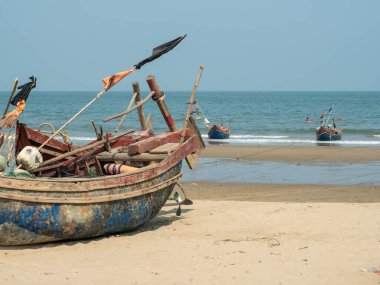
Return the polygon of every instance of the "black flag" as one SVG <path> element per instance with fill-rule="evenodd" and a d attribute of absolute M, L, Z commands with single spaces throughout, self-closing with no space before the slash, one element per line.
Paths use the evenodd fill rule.
<path fill-rule="evenodd" d="M 26 101 L 32 89 L 36 87 L 36 84 L 37 78 L 33 76 L 32 76 L 28 78 L 32 81 L 18 87 L 18 89 L 21 89 L 13 98 L 11 102 L 12 105 L 16 106 L 18 102 L 22 100 Z"/>
<path fill-rule="evenodd" d="M 176 46 L 186 37 L 186 33 L 185 35 L 177 38 L 171 41 L 161 45 L 153 49 L 153 52 L 151 56 L 141 61 L 137 64 L 134 66 L 138 69 L 141 68 L 143 65 L 156 59 L 162 55 L 173 49 Z"/>

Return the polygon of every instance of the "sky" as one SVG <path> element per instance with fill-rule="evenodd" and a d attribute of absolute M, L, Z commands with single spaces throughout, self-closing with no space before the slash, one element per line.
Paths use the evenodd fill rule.
<path fill-rule="evenodd" d="M 101 90 L 103 86 L 101 79 L 112 74 L 128 69 L 142 59 L 150 55 L 154 47 L 184 34 L 189 36 L 172 51 L 134 73 L 115 86 L 112 90 L 131 90 L 131 82 L 138 79 L 142 90 L 148 90 L 144 79 L 150 74 L 154 74 L 162 90 L 192 90 L 198 68 L 202 64 L 206 66 L 198 89 L 208 91 L 380 91 L 380 0 L 316 0 L 208 1 L 202 0 L 180 1 L 71 0 L 59 1 L 33 0 L 0 0 L 0 90 L 10 90 L 16 76 L 24 83 L 31 74 L 38 78 L 38 89 L 46 91 L 68 91 Z"/>

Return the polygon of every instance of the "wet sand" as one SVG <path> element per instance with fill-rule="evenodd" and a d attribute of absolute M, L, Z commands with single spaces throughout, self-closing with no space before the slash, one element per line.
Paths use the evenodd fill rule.
<path fill-rule="evenodd" d="M 361 162 L 380 161 L 380 148 L 376 147 L 350 147 L 328 146 L 249 146 L 223 145 L 210 145 L 202 152 L 202 157 L 223 158 L 251 159 L 258 160 L 268 160 L 275 161 L 296 162 L 302 163 L 309 162 Z"/>
<path fill-rule="evenodd" d="M 360 185 L 343 186 L 337 185 L 305 185 L 263 184 L 221 183 L 203 182 L 180 183 L 186 190 L 188 196 L 194 199 L 201 200 L 228 201 L 242 201 L 265 202 L 302 203 L 380 203 L 380 186 Z"/>

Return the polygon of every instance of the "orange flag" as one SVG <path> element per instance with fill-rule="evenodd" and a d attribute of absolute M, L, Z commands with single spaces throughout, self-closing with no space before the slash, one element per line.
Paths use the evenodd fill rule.
<path fill-rule="evenodd" d="M 116 84 L 125 77 L 136 70 L 137 69 L 136 67 L 132 68 L 132 69 L 115 74 L 110 76 L 103 79 L 102 80 L 103 84 L 104 82 L 104 90 L 107 91 L 114 85 Z"/>
<path fill-rule="evenodd" d="M 26 104 L 24 100 L 22 100 L 18 102 L 16 108 L 12 111 L 7 114 L 4 119 L 0 121 L 0 128 L 5 127 L 13 127 L 15 123 L 25 108 Z"/>

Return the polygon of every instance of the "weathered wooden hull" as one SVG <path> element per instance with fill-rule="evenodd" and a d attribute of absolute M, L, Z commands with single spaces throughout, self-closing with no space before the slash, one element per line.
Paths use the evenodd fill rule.
<path fill-rule="evenodd" d="M 229 128 L 228 131 L 227 131 L 221 128 L 220 126 L 215 125 L 209 130 L 208 135 L 208 137 L 211 139 L 228 139 L 230 135 L 230 133 Z"/>
<path fill-rule="evenodd" d="M 156 176 L 145 181 L 99 190 L 94 189 L 84 192 L 71 191 L 67 189 L 47 191 L 27 191 L 3 189 L 0 193 L 0 245 L 20 245 L 86 238 L 118 233 L 132 230 L 152 219 L 166 202 L 180 176 L 181 162 L 164 172 L 158 172 Z"/>

